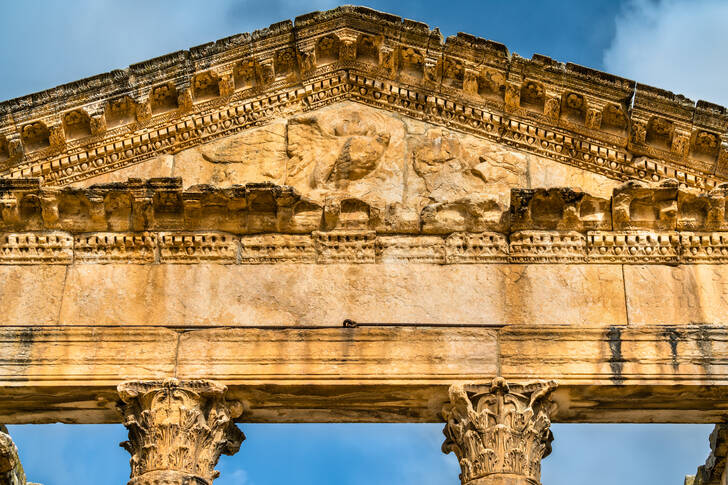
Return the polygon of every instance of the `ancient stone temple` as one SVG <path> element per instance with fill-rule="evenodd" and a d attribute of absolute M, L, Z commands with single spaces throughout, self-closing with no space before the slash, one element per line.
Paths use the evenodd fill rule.
<path fill-rule="evenodd" d="M 129 430 L 131 485 L 212 485 L 219 457 L 245 447 L 240 422 L 444 422 L 444 451 L 456 454 L 466 485 L 539 485 L 541 461 L 552 450 L 551 422 L 722 423 L 728 414 L 728 117 L 725 108 L 538 55 L 526 60 L 497 43 L 463 34 L 446 38 L 426 25 L 364 8 L 346 7 L 301 17 L 0 104 L 0 423 L 123 423 Z M 723 424 L 710 437 L 713 453 L 691 479 L 695 485 L 726 483 L 727 434 Z M 25 484 L 17 450 L 5 432 L 0 434 L 0 483 Z"/>

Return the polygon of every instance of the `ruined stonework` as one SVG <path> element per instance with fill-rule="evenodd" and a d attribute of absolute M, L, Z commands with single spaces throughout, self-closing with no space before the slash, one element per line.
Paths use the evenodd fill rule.
<path fill-rule="evenodd" d="M 728 479 L 727 465 L 728 445 L 728 425 L 722 423 L 716 425 L 709 437 L 710 449 L 710 453 L 704 465 L 699 466 L 696 474 L 685 478 L 685 485 L 724 485 Z"/>
<path fill-rule="evenodd" d="M 26 477 L 18 455 L 18 451 L 5 426 L 0 425 L 0 485 L 26 485 Z"/>
<path fill-rule="evenodd" d="M 540 55 L 525 60 L 500 44 L 463 33 L 443 39 L 437 28 L 365 8 L 348 6 L 300 17 L 0 104 L 0 423 L 125 423 L 130 431 L 131 485 L 212 484 L 219 454 L 234 453 L 244 438 L 234 424 L 244 405 L 248 422 L 446 422 L 444 450 L 458 455 L 464 485 L 539 485 L 541 460 L 550 452 L 550 422 L 725 422 L 728 373 L 728 113 L 725 108 Z M 725 467 L 724 431 L 715 431 L 712 454 L 694 483 L 712 485 Z M 0 433 L 0 475 L 22 484 L 15 447 Z"/>
<path fill-rule="evenodd" d="M 162 381 L 126 382 L 119 385 L 118 390 L 121 401 L 119 409 L 123 417 L 123 424 L 129 429 L 129 440 L 121 444 L 131 455 L 131 479 L 128 485 L 159 485 L 163 484 L 196 485 L 210 485 L 219 474 L 214 468 L 221 454 L 232 455 L 238 451 L 245 436 L 232 421 L 241 414 L 240 403 L 227 403 L 224 398 L 226 387 L 210 381 L 198 380 L 180 382 L 173 378 Z"/>
<path fill-rule="evenodd" d="M 446 439 L 442 448 L 445 453 L 455 452 L 462 470 L 460 478 L 463 485 L 540 485 L 541 460 L 550 454 L 553 437 L 550 430 L 551 418 L 556 406 L 549 398 L 557 386 L 552 382 L 536 382 L 524 385 L 509 383 L 504 378 L 495 378 L 489 386 L 472 386 L 452 385 L 449 391 L 450 403 L 443 408 L 442 415 L 446 422 L 444 432 Z"/>

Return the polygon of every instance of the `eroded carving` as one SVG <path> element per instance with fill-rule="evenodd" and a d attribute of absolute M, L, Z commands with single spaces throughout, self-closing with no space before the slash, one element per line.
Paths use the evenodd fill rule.
<path fill-rule="evenodd" d="M 19 458 L 17 448 L 8 433 L 7 429 L 4 425 L 0 425 L 0 485 L 27 485 L 26 476 Z M 27 484 L 30 485 L 38 485 L 36 484 Z"/>
<path fill-rule="evenodd" d="M 618 263 L 650 263 L 673 264 L 677 263 L 680 251 L 679 247 L 680 241 L 678 234 L 674 232 L 663 233 L 646 231 L 616 231 L 610 232 L 590 231 L 587 236 L 588 244 L 588 259 L 593 262 Z"/>
<path fill-rule="evenodd" d="M 584 234 L 574 231 L 518 231 L 510 234 L 509 261 L 516 263 L 579 263 L 586 262 L 586 238 Z"/>
<path fill-rule="evenodd" d="M 511 189 L 511 226 L 513 230 L 527 230 L 531 229 L 550 230 L 570 230 L 583 231 L 591 229 L 611 229 L 612 225 L 611 208 L 610 200 L 594 197 L 579 190 L 568 188 L 554 188 L 550 189 Z"/>
<path fill-rule="evenodd" d="M 210 485 L 219 474 L 214 468 L 221 454 L 231 455 L 237 452 L 245 437 L 232 421 L 242 413 L 242 406 L 236 402 L 225 402 L 226 387 L 211 381 L 198 380 L 186 381 L 168 379 L 164 381 L 146 381 L 126 382 L 119 385 L 118 390 L 120 398 L 119 409 L 123 417 L 123 423 L 129 431 L 129 440 L 121 444 L 131 455 L 131 476 L 130 485 L 155 485 L 159 483 Z"/>
<path fill-rule="evenodd" d="M 677 217 L 677 206 L 678 184 L 673 180 L 668 180 L 658 185 L 649 185 L 635 181 L 628 182 L 614 191 L 612 202 L 612 214 L 614 229 L 619 230 L 643 228 L 659 230 L 675 230 Z"/>
<path fill-rule="evenodd" d="M 326 112 L 319 115 L 297 117 L 290 120 L 288 128 L 288 160 L 287 182 L 309 192 L 316 199 L 322 191 L 345 190 L 353 196 L 362 195 L 364 190 L 370 191 L 376 185 L 378 199 L 391 199 L 396 191 L 401 191 L 401 170 L 396 167 L 397 161 L 394 157 L 397 145 L 401 145 L 404 135 L 402 123 L 390 117 L 365 109 L 353 108 L 338 112 Z M 359 182 L 368 177 L 367 183 Z"/>
<path fill-rule="evenodd" d="M 30 233 L 10 233 L 0 234 L 0 264 L 70 264 L 73 260 L 73 236 L 67 233 L 57 232 L 32 232 Z"/>
<path fill-rule="evenodd" d="M 442 448 L 445 453 L 455 452 L 462 470 L 460 477 L 462 484 L 492 484 L 535 485 L 540 483 L 541 460 L 550 454 L 553 437 L 550 428 L 550 418 L 556 407 L 549 397 L 556 387 L 554 382 L 537 382 L 523 385 L 506 382 L 503 378 L 495 378 L 490 386 L 454 385 L 449 389 L 450 403 L 443 408 L 442 415 L 446 422 L 444 432 L 446 439 Z"/>
<path fill-rule="evenodd" d="M 231 234 L 219 232 L 192 233 L 186 232 L 164 233 L 159 234 L 160 262 L 167 263 L 181 263 L 212 262 L 224 264 L 236 264 L 238 247 L 236 238 Z"/>
<path fill-rule="evenodd" d="M 74 260 L 81 263 L 152 263 L 156 261 L 157 236 L 151 233 L 142 232 L 140 233 L 91 233 L 76 235 L 74 239 Z"/>
<path fill-rule="evenodd" d="M 717 424 L 709 436 L 710 449 L 710 453 L 704 465 L 698 467 L 696 475 L 686 477 L 685 483 L 695 485 L 720 485 L 725 482 L 726 466 L 726 458 L 728 455 L 728 425 L 724 424 Z"/>

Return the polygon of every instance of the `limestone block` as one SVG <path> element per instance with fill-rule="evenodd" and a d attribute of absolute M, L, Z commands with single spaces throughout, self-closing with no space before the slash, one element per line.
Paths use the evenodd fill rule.
<path fill-rule="evenodd" d="M 177 335 L 174 331 L 161 328 L 109 328 L 104 330 L 102 339 L 97 337 L 93 327 L 36 327 L 3 327 L 0 331 L 0 354 L 17 356 L 15 362 L 0 362 L 0 372 L 7 380 L 11 376 L 17 380 L 46 382 L 86 379 L 93 374 L 96 385 L 113 384 L 128 377 L 151 378 L 169 376 L 174 370 Z"/>
<path fill-rule="evenodd" d="M 672 325 L 705 324 L 728 324 L 728 267 L 721 265 L 707 265 L 697 264 L 676 266 L 650 265 L 624 265 L 624 273 L 629 321 L 631 325 L 656 324 Z"/>
<path fill-rule="evenodd" d="M 191 265 L 136 265 L 132 264 L 74 265 L 69 268 L 60 316 L 62 324 L 193 325 L 339 325 L 345 318 L 360 322 L 462 324 L 517 324 L 622 325 L 626 323 L 621 267 L 609 265 L 574 265 L 456 264 L 442 265 L 391 262 L 387 264 L 324 264 L 229 265 L 202 263 Z"/>
<path fill-rule="evenodd" d="M 60 309 L 67 267 L 60 265 L 42 266 L 0 266 L 0 325 L 44 325 L 57 323 Z"/>
<path fill-rule="evenodd" d="M 496 375 L 496 329 L 474 328 L 390 327 L 331 328 L 310 330 L 287 329 L 274 331 L 258 329 L 206 329 L 189 332 L 181 335 L 177 373 L 180 378 L 203 375 L 230 383 L 245 383 L 266 382 L 284 375 L 296 375 L 299 384 L 309 381 L 334 379 L 348 384 L 381 381 L 416 379 L 426 375 L 429 380 L 447 379 L 452 375 L 464 373 L 474 377 Z M 296 359 L 280 359 L 281 355 L 296 356 Z"/>
<path fill-rule="evenodd" d="M 552 264 L 522 265 L 510 264 L 504 270 L 506 310 L 505 320 L 510 324 L 575 324 L 603 326 L 626 324 L 624 297 L 624 287 L 621 270 L 618 266 L 600 265 L 566 265 Z"/>
<path fill-rule="evenodd" d="M 253 265 L 223 265 L 202 263 L 194 265 L 77 265 L 69 269 L 60 320 L 63 324 L 204 325 L 339 325 L 346 318 L 361 322 L 477 324 L 505 324 L 503 265 L 469 265 L 437 266 L 426 264 L 403 264 Z"/>

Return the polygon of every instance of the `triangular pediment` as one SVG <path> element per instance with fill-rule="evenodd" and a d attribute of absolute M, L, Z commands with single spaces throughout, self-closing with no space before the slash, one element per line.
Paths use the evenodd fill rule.
<path fill-rule="evenodd" d="M 489 199 L 503 207 L 508 206 L 511 188 L 574 186 L 598 196 L 608 197 L 620 182 L 598 174 L 515 149 L 511 146 L 383 109 L 345 100 L 316 110 L 281 117 L 263 126 L 255 127 L 171 154 L 166 154 L 72 184 L 83 187 L 109 182 L 124 182 L 129 178 L 180 177 L 185 189 L 197 185 L 222 186 L 267 183 L 292 187 L 296 192 L 318 204 L 325 204 L 328 200 L 357 199 L 380 208 L 397 205 L 419 210 L 429 204 L 470 200 Z"/>
<path fill-rule="evenodd" d="M 655 182 L 673 178 L 686 186 L 710 189 L 728 177 L 728 149 L 724 142 L 728 119 L 725 109 L 702 101 L 696 105 L 680 96 L 572 64 L 563 64 L 538 55 L 529 60 L 510 54 L 503 45 L 462 34 L 444 40 L 437 29 L 361 7 L 343 7 L 323 13 L 314 13 L 249 34 L 243 34 L 131 66 L 123 71 L 116 71 L 0 104 L 0 176 L 12 178 L 40 177 L 46 186 L 84 185 L 113 178 L 182 175 L 187 182 L 238 183 L 266 178 L 315 192 L 342 187 L 388 199 L 411 180 L 394 182 L 410 174 L 387 165 L 388 157 L 401 148 L 400 167 L 407 159 L 448 157 L 447 150 L 462 151 L 450 161 L 415 162 L 414 173 L 431 194 L 451 192 L 478 193 L 485 186 L 577 185 L 584 174 L 587 190 L 609 193 L 613 183 L 633 179 Z M 342 149 L 380 161 L 346 162 Z M 435 141 L 441 139 L 440 154 L 424 154 Z M 533 179 L 530 169 L 543 170 L 545 180 Z M 291 144 L 290 134 L 313 138 Z M 433 175 L 440 163 L 449 175 Z M 504 158 L 528 160 L 515 166 Z M 277 146 L 282 131 L 286 144 Z M 460 163 L 464 171 L 451 170 Z"/>

